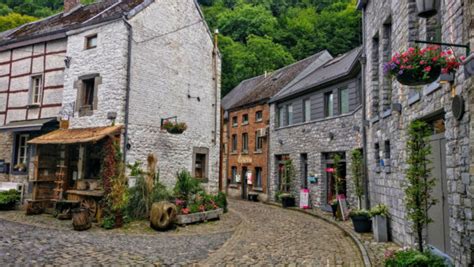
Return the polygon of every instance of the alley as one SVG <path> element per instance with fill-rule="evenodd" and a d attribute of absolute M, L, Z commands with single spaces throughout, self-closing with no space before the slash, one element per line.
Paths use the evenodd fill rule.
<path fill-rule="evenodd" d="M 362 266 L 361 256 L 352 240 L 332 225 L 308 215 L 263 204 L 233 200 L 230 204 L 230 212 L 239 215 L 243 221 L 232 231 L 223 231 L 219 233 L 185 234 L 164 233 L 157 235 L 128 235 L 105 232 L 100 234 L 88 232 L 77 232 L 70 230 L 45 228 L 13 222 L 0 218 L 0 261 L 0 265 L 61 264 L 81 265 L 86 264 L 162 264 L 167 265 L 180 264 L 219 265 L 224 264 L 247 265 L 256 265 L 298 264 L 316 266 Z"/>

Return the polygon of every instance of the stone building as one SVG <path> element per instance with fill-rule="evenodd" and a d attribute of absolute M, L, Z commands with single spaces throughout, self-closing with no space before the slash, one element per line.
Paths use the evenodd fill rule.
<path fill-rule="evenodd" d="M 270 136 L 268 131 L 270 119 L 268 100 L 288 84 L 293 83 L 295 78 L 303 73 L 320 65 L 327 58 L 327 53 L 323 52 L 314 55 L 293 64 L 269 73 L 243 81 L 227 95 L 222 99 L 222 108 L 224 112 L 222 123 L 222 140 L 223 146 L 221 154 L 222 163 L 221 168 L 221 183 L 226 185 L 225 192 L 234 197 L 247 198 L 248 193 L 258 194 L 260 199 L 266 200 L 268 193 L 268 163 Z"/>
<path fill-rule="evenodd" d="M 58 127 L 57 117 L 67 121 L 69 129 L 63 130 L 62 137 L 66 140 L 69 133 L 84 135 L 112 130 L 111 125 L 121 126 L 118 131 L 126 163 L 145 162 L 150 152 L 157 157 L 161 181 L 168 186 L 174 185 L 176 174 L 179 170 L 186 169 L 202 180 L 204 187 L 210 191 L 217 191 L 219 166 L 220 76 L 220 56 L 213 35 L 208 28 L 197 2 L 188 0 L 171 1 L 135 0 L 106 0 L 88 5 L 81 5 L 79 0 L 65 0 L 65 12 L 3 33 L 0 45 L 0 142 L 0 160 L 10 164 L 11 174 L 0 174 L 0 180 L 27 182 L 34 174 L 31 166 L 18 176 L 13 167 L 19 159 L 27 165 L 32 165 L 36 147 L 26 143 L 33 138 Z M 167 120 L 187 123 L 187 130 L 182 134 L 168 134 L 162 127 Z M 88 150 L 88 146 L 78 146 L 78 153 L 85 157 L 92 156 L 94 150 Z M 81 170 L 75 170 L 74 177 L 81 176 Z M 50 140 L 48 144 L 55 145 L 61 144 Z"/>
<path fill-rule="evenodd" d="M 412 87 L 404 86 L 383 74 L 382 68 L 384 63 L 389 61 L 395 52 L 403 52 L 417 40 L 433 41 L 458 44 L 470 43 L 473 49 L 472 20 L 474 5 L 473 1 L 438 1 L 437 14 L 427 19 L 417 16 L 416 0 L 401 0 L 381 1 L 359 0 L 358 7 L 362 10 L 363 24 L 365 70 L 363 82 L 367 93 L 366 99 L 368 152 L 368 169 L 370 204 L 384 203 L 390 208 L 390 233 L 393 240 L 399 244 L 414 245 L 414 235 L 406 216 L 404 187 L 407 167 L 407 128 L 410 122 L 416 119 L 424 120 L 433 126 L 433 134 L 431 138 L 432 156 L 432 175 L 436 180 L 436 185 L 433 195 L 439 202 L 428 211 L 434 222 L 428 225 L 425 242 L 439 252 L 451 257 L 456 266 L 467 266 L 473 263 L 473 209 L 474 178 L 473 157 L 473 138 L 472 108 L 473 98 L 472 79 L 465 74 L 462 67 L 456 74 L 453 82 L 447 83 L 435 82 L 426 86 Z M 466 112 L 459 119 L 454 116 L 452 105 L 454 95 L 462 96 Z M 453 48 L 457 55 L 464 55 L 467 51 L 462 48 Z"/>
<path fill-rule="evenodd" d="M 270 189 L 272 200 L 280 189 L 285 160 L 291 159 L 295 170 L 295 176 L 292 182 L 291 190 L 298 200 L 300 189 L 310 189 L 310 203 L 315 207 L 330 210 L 329 202 L 336 197 L 334 171 L 336 167 L 333 159 L 336 154 L 340 155 L 342 160 L 339 167 L 343 176 L 339 193 L 345 194 L 351 206 L 357 207 L 357 201 L 354 192 L 354 185 L 351 178 L 350 169 L 351 162 L 350 157 L 352 150 L 362 148 L 361 130 L 362 126 L 361 91 L 361 79 L 359 57 L 362 48 L 358 48 L 339 56 L 333 59 L 326 51 L 322 64 L 310 72 L 305 73 L 275 95 L 270 101 L 270 156 L 269 160 L 270 168 Z"/>

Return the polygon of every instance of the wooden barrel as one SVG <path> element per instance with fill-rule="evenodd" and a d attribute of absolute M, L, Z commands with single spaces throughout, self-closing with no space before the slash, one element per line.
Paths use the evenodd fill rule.
<path fill-rule="evenodd" d="M 74 230 L 81 231 L 91 228 L 91 222 L 88 209 L 82 208 L 77 208 L 72 210 L 72 214 L 73 226 Z"/>

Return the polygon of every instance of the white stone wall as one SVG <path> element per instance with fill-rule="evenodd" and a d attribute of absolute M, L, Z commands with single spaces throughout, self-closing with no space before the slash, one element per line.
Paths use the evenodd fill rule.
<path fill-rule="evenodd" d="M 70 128 L 80 128 L 106 126 L 111 125 L 111 121 L 107 119 L 107 112 L 117 112 L 116 124 L 124 124 L 126 90 L 128 34 L 125 23 L 120 20 L 105 25 L 77 33 L 72 33 L 68 36 L 67 51 L 67 56 L 71 57 L 71 61 L 70 68 L 66 69 L 65 76 L 63 100 L 63 111 L 71 115 L 70 124 Z M 94 110 L 92 116 L 87 116 L 79 117 L 78 112 L 74 112 L 77 95 L 77 91 L 74 87 L 74 84 L 81 76 L 98 73 L 102 79 L 102 83 L 98 87 L 98 101 L 97 110 Z M 92 49 L 85 49 L 85 37 L 97 34 L 97 47 Z"/>
<path fill-rule="evenodd" d="M 203 185 L 210 191 L 218 191 L 219 157 L 219 122 L 220 112 L 216 107 L 220 107 L 220 86 L 215 88 L 215 78 L 220 85 L 220 59 L 217 65 L 218 73 L 216 78 L 213 69 L 213 45 L 212 40 L 194 2 L 189 0 L 166 0 L 155 2 L 130 20 L 134 32 L 131 86 L 129 141 L 131 148 L 128 152 L 128 162 L 138 161 L 145 162 L 148 154 L 153 153 L 157 156 L 161 175 L 160 180 L 168 186 L 174 186 L 176 174 L 179 170 L 186 169 L 192 171 L 193 147 L 204 147 L 209 149 L 209 161 L 207 165 L 209 172 L 209 182 Z M 179 122 L 185 122 L 189 128 L 181 135 L 172 135 L 160 130 L 161 118 L 177 116 Z"/>

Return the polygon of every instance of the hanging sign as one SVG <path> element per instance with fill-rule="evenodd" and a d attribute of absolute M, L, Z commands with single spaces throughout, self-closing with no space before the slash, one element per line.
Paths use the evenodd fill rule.
<path fill-rule="evenodd" d="M 301 189 L 300 192 L 300 208 L 305 209 L 309 209 L 309 190 L 307 189 Z"/>
<path fill-rule="evenodd" d="M 252 185 L 252 172 L 248 171 L 246 174 L 247 182 L 248 185 Z"/>
<path fill-rule="evenodd" d="M 326 168 L 325 171 L 329 173 L 334 173 L 335 172 L 334 168 Z"/>

